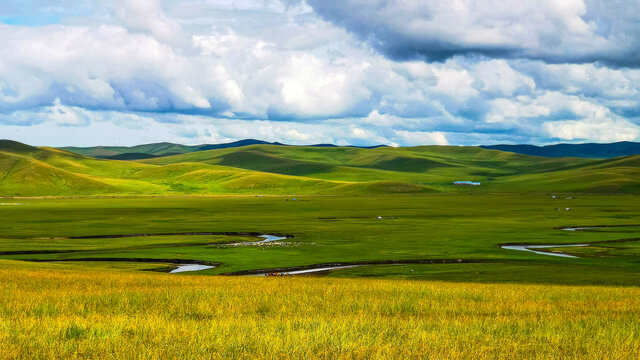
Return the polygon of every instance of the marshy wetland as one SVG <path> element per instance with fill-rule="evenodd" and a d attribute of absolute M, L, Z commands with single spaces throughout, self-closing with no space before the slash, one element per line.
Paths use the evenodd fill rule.
<path fill-rule="evenodd" d="M 598 359 L 604 353 L 620 359 L 636 359 L 640 353 L 640 309 L 639 225 L 640 197 L 624 195 L 583 195 L 571 200 L 553 199 L 545 194 L 426 194 L 369 196 L 298 196 L 295 202 L 284 196 L 56 198 L 28 200 L 28 206 L 0 206 L 0 295 L 0 358 L 101 357 L 130 358 L 144 352 L 145 357 L 214 358 L 419 358 L 425 352 L 439 358 L 480 358 L 505 359 L 539 357 Z M 503 249 L 504 244 L 558 246 L 540 250 L 576 256 L 569 258 Z M 291 275 L 283 277 L 224 276 L 220 275 Z M 554 211 L 559 206 L 571 206 L 572 211 Z M 580 229 L 563 231 L 568 226 Z"/>
<path fill-rule="evenodd" d="M 430 194 L 425 195 L 365 196 L 308 196 L 294 202 L 288 197 L 183 197 L 171 198 L 31 199 L 28 206 L 0 208 L 5 220 L 1 226 L 0 257 L 13 260 L 68 262 L 76 260 L 101 262 L 132 259 L 179 264 L 196 264 L 215 267 L 203 269 L 198 274 L 231 274 L 269 269 L 293 271 L 338 266 L 419 262 L 451 262 L 452 268 L 467 263 L 487 263 L 488 268 L 503 263 L 562 265 L 572 264 L 594 268 L 635 269 L 632 255 L 637 249 L 635 239 L 640 237 L 638 198 L 634 196 L 609 196 L 587 195 L 570 200 L 553 199 L 545 195 Z M 571 203 L 572 212 L 555 212 L 559 202 Z M 579 258 L 555 259 L 543 254 L 567 255 Z M 505 247 L 519 247 L 540 252 L 509 251 Z M 524 283 L 528 279 L 514 279 Z M 74 227 L 67 226 L 72 219 Z"/>

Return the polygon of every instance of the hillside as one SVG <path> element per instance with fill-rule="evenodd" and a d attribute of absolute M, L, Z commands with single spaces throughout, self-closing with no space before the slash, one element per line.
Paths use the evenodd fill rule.
<path fill-rule="evenodd" d="M 119 160 L 132 160 L 152 158 L 162 156 L 167 156 L 188 153 L 198 151 L 239 147 L 260 144 L 270 144 L 279 145 L 279 143 L 269 143 L 264 141 L 248 139 L 228 143 L 195 145 L 191 146 L 165 142 L 140 145 L 130 147 L 120 146 L 73 147 L 64 147 L 60 149 L 75 153 L 92 157 Z"/>
<path fill-rule="evenodd" d="M 34 147 L 3 139 L 0 143 L 0 196 L 125 195 L 218 194 L 377 194 L 437 192 L 571 192 L 618 193 L 640 193 L 640 155 L 603 160 L 576 158 L 545 158 L 472 147 L 442 146 L 426 146 L 406 148 L 302 147 L 255 145 L 196 151 L 183 154 L 130 161 L 100 159 L 54 148 Z M 476 187 L 456 186 L 451 183 L 457 180 L 479 181 L 483 185 Z M 156 151 L 176 149 L 174 143 L 170 146 L 155 146 Z"/>
<path fill-rule="evenodd" d="M 200 151 L 233 148 L 255 145 L 272 145 L 291 146 L 275 142 L 271 143 L 264 141 L 252 139 L 247 139 L 227 143 L 195 145 L 191 146 L 169 143 L 157 143 L 140 145 L 128 147 L 118 146 L 72 147 L 64 147 L 60 149 L 84 155 L 101 158 L 120 160 L 138 160 L 166 156 L 177 155 Z M 481 148 L 541 157 L 573 157 L 602 159 L 633 155 L 640 155 L 640 143 L 630 142 L 616 142 L 618 143 L 600 144 L 591 143 L 585 144 L 560 144 L 543 146 L 527 145 L 511 145 L 503 144 L 478 146 Z M 339 146 L 332 144 L 317 144 L 306 146 L 297 146 L 295 147 L 348 148 L 372 149 L 386 147 L 382 145 L 372 146 Z"/>
<path fill-rule="evenodd" d="M 595 158 L 610 158 L 640 154 L 640 143 L 632 142 L 616 142 L 618 143 L 600 144 L 593 143 L 583 144 L 559 144 L 543 146 L 525 145 L 501 145 L 481 146 L 482 148 L 489 149 L 512 152 L 527 155 L 549 157 L 572 157 Z"/>
<path fill-rule="evenodd" d="M 191 146 L 169 143 L 156 143 L 140 145 L 130 147 L 110 146 L 82 147 L 64 147 L 60 149 L 80 154 L 100 158 L 119 160 L 138 160 L 158 157 L 175 155 L 208 150 L 234 148 L 255 145 L 270 145 L 291 146 L 275 142 L 269 142 L 252 139 L 246 139 L 227 143 L 195 145 Z M 345 146 L 347 147 L 369 149 L 384 147 L 384 145 L 378 145 L 374 146 Z M 322 148 L 329 147 L 338 147 L 337 145 L 329 144 L 317 144 L 309 146 Z"/>

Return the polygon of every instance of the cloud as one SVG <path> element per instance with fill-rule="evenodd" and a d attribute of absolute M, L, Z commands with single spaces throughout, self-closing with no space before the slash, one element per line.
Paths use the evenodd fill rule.
<path fill-rule="evenodd" d="M 433 0 L 308 0 L 309 4 L 323 17 L 352 32 L 392 59 L 422 58 L 439 61 L 458 55 L 480 55 L 498 58 L 517 58 L 538 59 L 553 63 L 582 63 L 599 61 L 622 66 L 640 66 L 640 3 L 634 0 L 603 1 L 593 0 L 537 0 L 514 2 L 507 2 L 500 0 L 463 0 L 457 1 Z"/>
<path fill-rule="evenodd" d="M 353 113 L 355 107 L 368 100 L 370 92 L 362 82 L 368 71 L 367 59 L 340 57 L 335 59 L 317 56 L 312 53 L 278 48 L 276 44 L 242 36 L 229 30 L 208 35 L 194 35 L 190 40 L 191 51 L 187 53 L 160 41 L 150 34 L 131 32 L 124 28 L 115 26 L 88 27 L 51 25 L 46 27 L 30 28 L 0 25 L 0 35 L 6 55 L 0 61 L 0 110 L 13 110 L 46 105 L 58 97 L 63 104 L 109 110 L 154 111 L 188 113 L 206 113 L 214 116 L 226 113 L 262 118 L 273 116 L 283 119 L 328 117 Z"/>
<path fill-rule="evenodd" d="M 588 141 L 629 138 L 640 121 L 640 69 L 616 66 L 635 59 L 629 53 L 637 40 L 637 14 L 626 10 L 617 15 L 620 21 L 611 21 L 614 11 L 625 8 L 622 0 L 607 5 L 594 1 L 534 1 L 515 3 L 461 0 L 457 2 L 397 0 L 367 2 L 363 0 L 327 1 L 250 0 L 238 2 L 178 0 L 97 1 L 45 0 L 9 1 L 0 5 L 0 19 L 45 13 L 47 7 L 56 18 L 28 24 L 0 24 L 0 132 L 18 136 L 39 129 L 72 142 L 84 141 L 77 136 L 91 136 L 113 143 L 135 139 L 134 134 L 147 141 L 214 142 L 253 137 L 296 144 L 322 142 L 365 145 L 379 144 L 416 145 L 420 143 L 478 144 L 496 142 L 547 142 L 585 137 Z M 612 125 L 606 138 L 597 130 L 600 123 Z M 64 130 L 77 137 L 64 136 Z"/>
<path fill-rule="evenodd" d="M 503 97 L 509 97 L 515 95 L 531 93 L 537 87 L 535 82 L 531 77 L 517 71 L 510 66 L 507 61 L 494 59 L 489 61 L 481 61 L 471 65 L 472 70 L 477 76 L 478 90 L 490 96 Z"/>
<path fill-rule="evenodd" d="M 514 98 L 499 98 L 492 101 L 491 106 L 491 112 L 488 113 L 485 119 L 487 123 L 517 124 L 526 119 L 540 119 L 561 120 L 569 118 L 574 119 L 584 119 L 605 120 L 620 116 L 613 113 L 609 108 L 598 103 L 593 99 L 584 96 L 568 95 L 560 92 L 550 91 L 546 91 L 537 96 L 518 96 Z"/>
<path fill-rule="evenodd" d="M 422 132 L 416 131 L 412 132 L 404 131 L 395 131 L 395 135 L 401 139 L 403 144 L 410 145 L 450 145 L 444 133 L 440 132 Z"/>
<path fill-rule="evenodd" d="M 56 123 L 63 126 L 79 126 L 88 124 L 91 120 L 91 116 L 87 112 L 80 108 L 74 107 L 64 106 L 60 103 L 60 99 L 56 98 L 53 105 L 44 109 L 40 116 L 47 116 L 51 120 Z"/>
<path fill-rule="evenodd" d="M 543 124 L 544 128 L 552 137 L 564 140 L 572 140 L 606 142 L 629 141 L 636 141 L 640 139 L 640 126 L 635 125 L 623 119 L 614 119 L 603 121 L 599 121 L 592 119 L 586 120 L 573 120 L 567 121 L 547 122 Z"/>
<path fill-rule="evenodd" d="M 60 99 L 56 98 L 52 104 L 38 109 L 34 109 L 27 111 L 16 111 L 4 115 L 0 114 L 0 123 L 22 126 L 30 126 L 47 122 L 66 127 L 71 126 L 86 126 L 96 119 L 96 115 L 91 112 L 79 107 L 67 106 L 61 104 Z"/>
<path fill-rule="evenodd" d="M 115 4 L 112 8 L 120 23 L 129 29 L 135 31 L 150 32 L 157 39 L 165 41 L 174 41 L 181 35 L 182 29 L 179 23 L 166 15 L 159 0 L 116 0 Z"/>
<path fill-rule="evenodd" d="M 345 59 L 332 64 L 307 54 L 295 54 L 289 59 L 286 72 L 277 79 L 281 86 L 280 94 L 284 108 L 303 116 L 327 116 L 347 113 L 361 101 L 366 101 L 370 95 L 369 90 L 361 83 L 369 64 L 365 62 L 355 62 Z"/>

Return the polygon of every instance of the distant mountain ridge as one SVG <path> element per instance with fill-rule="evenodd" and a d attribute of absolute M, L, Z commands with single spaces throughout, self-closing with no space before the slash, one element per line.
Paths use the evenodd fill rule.
<path fill-rule="evenodd" d="M 543 146 L 527 145 L 526 144 L 514 145 L 501 144 L 497 145 L 485 145 L 480 148 L 504 151 L 527 155 L 547 157 L 571 157 L 594 158 L 602 158 L 602 159 L 633 155 L 640 155 L 640 143 L 634 142 L 617 142 L 604 144 L 596 143 L 574 144 L 559 144 Z"/>
<path fill-rule="evenodd" d="M 245 139 L 232 142 L 218 144 L 184 145 L 165 142 L 146 144 L 128 147 L 124 146 L 106 146 L 84 147 L 61 147 L 60 149 L 87 156 L 98 158 L 117 160 L 138 160 L 177 155 L 200 151 L 233 148 L 254 145 L 264 145 L 295 146 L 285 144 L 278 142 L 270 142 L 253 139 Z M 372 149 L 385 146 L 386 145 L 366 146 L 353 146 L 349 145 L 344 147 L 350 147 L 368 149 Z M 309 146 L 316 147 L 339 147 L 338 145 L 330 144 L 316 144 Z"/>
<path fill-rule="evenodd" d="M 122 146 L 69 147 L 63 147 L 59 149 L 91 157 L 118 160 L 138 160 L 185 154 L 200 151 L 234 148 L 255 145 L 296 146 L 275 142 L 270 142 L 253 139 L 245 139 L 233 142 L 217 144 L 184 145 L 165 142 L 139 145 L 130 147 Z M 603 159 L 632 155 L 640 155 L 640 142 L 617 142 L 604 144 L 596 143 L 574 144 L 559 144 L 543 146 L 539 146 L 524 144 L 515 145 L 505 144 L 479 146 L 480 148 L 503 151 L 526 155 L 557 158 L 558 157 L 573 157 Z M 333 144 L 314 144 L 309 147 L 324 147 L 328 148 L 341 147 L 367 149 L 373 149 L 386 146 L 385 145 L 367 146 L 341 146 Z"/>

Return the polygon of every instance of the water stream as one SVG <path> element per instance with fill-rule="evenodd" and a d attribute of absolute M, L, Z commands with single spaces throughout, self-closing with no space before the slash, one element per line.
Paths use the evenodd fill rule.
<path fill-rule="evenodd" d="M 576 258 L 576 256 L 571 255 L 559 252 L 537 251 L 532 249 L 558 248 L 571 247 L 580 247 L 589 246 L 589 244 L 549 244 L 547 245 L 502 245 L 501 248 L 510 250 L 525 251 L 532 252 L 537 254 L 569 258 Z"/>
<path fill-rule="evenodd" d="M 264 234 L 265 235 L 261 235 L 257 236 L 260 237 L 264 239 L 264 240 L 249 242 L 243 242 L 227 244 L 222 244 L 225 246 L 252 246 L 278 241 L 285 240 L 288 238 L 279 236 Z M 221 244 L 211 244 L 214 245 L 218 246 Z"/>
<path fill-rule="evenodd" d="M 198 271 L 210 269 L 215 268 L 215 266 L 204 265 L 196 264 L 183 264 L 176 266 L 178 267 L 168 273 L 178 273 L 185 272 Z"/>
<path fill-rule="evenodd" d="M 278 276 L 298 275 L 315 273 L 340 269 L 355 268 L 353 267 L 365 266 L 363 265 L 344 265 L 340 266 L 336 266 L 317 268 L 298 270 L 285 271 L 272 273 L 268 273 L 252 274 L 247 276 L 256 276 L 260 277 L 269 276 L 270 274 L 274 274 Z"/>
<path fill-rule="evenodd" d="M 559 252 L 537 251 L 533 249 L 555 248 L 574 247 L 582 247 L 589 246 L 589 244 L 541 244 L 539 245 L 502 245 L 501 248 L 511 250 L 524 251 L 531 252 L 542 255 L 555 256 L 559 257 L 572 258 L 576 258 L 576 256 L 571 255 Z M 580 231 L 585 230 L 603 228 L 600 226 L 584 226 L 582 227 L 565 227 L 559 229 L 569 231 Z"/>
<path fill-rule="evenodd" d="M 583 230 L 598 229 L 603 227 L 597 226 L 586 226 L 584 227 L 567 227 L 561 228 L 561 230 L 570 231 L 579 231 Z"/>

